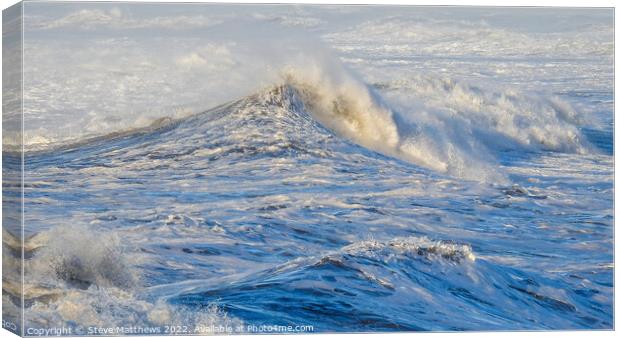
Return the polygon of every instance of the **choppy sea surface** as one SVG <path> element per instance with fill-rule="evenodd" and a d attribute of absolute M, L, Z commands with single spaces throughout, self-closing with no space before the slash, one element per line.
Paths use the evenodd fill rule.
<path fill-rule="evenodd" d="M 24 328 L 71 327 L 77 335 L 108 327 L 138 327 L 153 333 L 206 334 L 225 326 L 246 333 L 275 332 L 265 326 L 291 327 L 294 332 L 332 332 L 599 329 L 613 329 L 613 42 L 606 42 L 610 28 L 592 24 L 581 36 L 558 28 L 550 33 L 512 32 L 509 28 L 458 21 L 418 21 L 392 16 L 317 33 L 332 51 L 309 62 L 283 64 L 283 75 L 255 90 L 183 116 L 161 116 L 144 127 L 124 129 L 28 148 L 24 156 L 24 203 L 25 245 Z M 3 230 L 4 271 L 19 272 L 17 234 Z M 9 275 L 2 286 L 5 316 L 19 313 L 18 280 Z M 19 208 L 19 191 L 5 181 L 4 208 Z M 4 177 L 19 160 L 16 153 L 4 151 Z"/>

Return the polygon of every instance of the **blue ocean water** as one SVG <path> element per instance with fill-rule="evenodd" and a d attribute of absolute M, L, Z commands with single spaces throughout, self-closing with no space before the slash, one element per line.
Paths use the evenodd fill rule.
<path fill-rule="evenodd" d="M 243 328 L 244 332 L 258 333 L 261 325 L 289 326 L 315 332 L 353 332 L 443 330 L 609 329 L 613 320 L 613 150 L 611 130 L 584 130 L 592 150 L 583 154 L 521 148 L 497 151 L 497 170 L 508 178 L 504 183 L 470 180 L 443 174 L 367 148 L 318 122 L 310 108 L 313 104 L 298 86 L 288 84 L 268 88 L 261 92 L 181 120 L 164 119 L 145 129 L 103 137 L 25 155 L 26 291 L 26 327 L 70 326 L 80 335 L 100 326 L 175 327 L 181 333 L 206 333 L 219 325 Z"/>

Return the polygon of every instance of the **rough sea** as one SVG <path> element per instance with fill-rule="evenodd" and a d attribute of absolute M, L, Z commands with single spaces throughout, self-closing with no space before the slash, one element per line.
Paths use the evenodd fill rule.
<path fill-rule="evenodd" d="M 613 11 L 578 9 L 421 8 L 417 7 L 174 5 L 104 4 L 58 5 L 41 4 L 26 6 L 24 77 L 24 326 L 36 334 L 40 328 L 67 327 L 77 334 L 139 333 L 172 334 L 504 330 L 613 329 L 613 183 Z M 3 309 L 6 317 L 19 321 L 19 232 L 3 228 Z M 5 129 L 3 210 L 20 210 L 19 180 L 12 181 L 21 159 Z"/>

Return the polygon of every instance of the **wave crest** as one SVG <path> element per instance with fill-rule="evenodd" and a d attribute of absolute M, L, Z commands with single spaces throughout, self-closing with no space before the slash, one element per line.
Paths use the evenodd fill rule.
<path fill-rule="evenodd" d="M 370 149 L 449 175 L 471 180 L 508 184 L 505 174 L 498 170 L 497 152 L 506 150 L 541 151 L 552 151 L 583 154 L 593 150 L 578 128 L 584 120 L 569 104 L 556 97 L 538 97 L 520 93 L 510 88 L 491 91 L 449 79 L 420 77 L 369 86 L 341 66 L 335 65 L 332 61 L 316 64 L 309 63 L 303 67 L 287 67 L 283 73 L 284 82 L 296 88 L 311 114 L 321 123 L 338 134 Z M 376 90 L 381 90 L 382 97 Z"/>
<path fill-rule="evenodd" d="M 101 287 L 112 286 L 124 289 L 130 289 L 137 285 L 140 278 L 129 257 L 119 237 L 113 233 L 104 233 L 82 226 L 74 226 L 56 227 L 45 234 L 49 239 L 37 255 L 39 264 L 44 264 L 52 275 L 64 282 L 76 286 L 87 287 L 93 284 Z"/>
<path fill-rule="evenodd" d="M 470 246 L 465 244 L 459 244 L 448 241 L 434 241 L 424 237 L 400 237 L 386 242 L 382 242 L 371 240 L 354 243 L 341 249 L 346 253 L 354 255 L 370 255 L 384 257 L 389 257 L 395 254 L 415 259 L 424 258 L 431 260 L 443 260 L 458 263 L 470 261 L 473 262 L 476 258 Z"/>

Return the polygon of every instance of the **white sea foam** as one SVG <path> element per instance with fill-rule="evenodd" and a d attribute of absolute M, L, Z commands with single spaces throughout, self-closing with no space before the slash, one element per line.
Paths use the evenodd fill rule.
<path fill-rule="evenodd" d="M 535 19 L 542 12 L 531 11 L 527 18 L 521 18 L 522 22 L 512 26 L 493 25 L 481 17 L 478 22 L 469 18 L 460 21 L 458 12 L 448 19 L 425 16 L 423 12 L 379 18 L 367 21 L 343 31 L 326 35 L 330 41 L 339 42 L 341 50 L 358 50 L 366 48 L 373 48 L 373 52 L 380 55 L 409 54 L 415 53 L 444 56 L 448 55 L 509 56 L 555 55 L 570 56 L 599 55 L 610 56 L 613 49 L 606 23 L 600 22 L 579 28 L 575 25 L 569 25 L 570 18 L 557 19 L 558 24 L 566 19 L 564 32 L 545 32 L 544 26 L 550 23 L 542 22 L 528 25 L 526 21 Z M 532 26 L 543 26 L 538 30 L 528 31 Z M 382 44 L 375 43 L 382 40 Z"/>
<path fill-rule="evenodd" d="M 455 262 L 474 262 L 477 258 L 468 244 L 460 244 L 447 241 L 440 241 L 432 240 L 426 237 L 399 237 L 386 242 L 382 242 L 374 240 L 369 240 L 357 242 L 344 247 L 341 251 L 354 255 L 361 255 L 382 256 L 382 259 L 389 259 L 392 255 L 397 254 L 406 256 L 415 259 L 419 257 L 424 257 L 428 259 L 445 260 Z"/>
<path fill-rule="evenodd" d="M 139 283 L 139 271 L 133 267 L 133 263 L 120 239 L 116 234 L 102 232 L 83 226 L 74 225 L 54 228 L 46 232 L 47 243 L 36 253 L 35 268 L 39 273 L 43 273 L 47 276 L 53 276 L 66 284 L 86 287 L 93 285 L 104 287 L 113 286 L 122 289 L 130 289 Z"/>
<path fill-rule="evenodd" d="M 82 328 L 90 326 L 100 328 L 157 329 L 161 330 L 147 333 L 156 334 L 171 334 L 164 331 L 166 326 L 186 326 L 190 331 L 186 334 L 195 334 L 194 329 L 202 327 L 208 328 L 213 326 L 234 327 L 242 325 L 242 321 L 229 315 L 214 303 L 202 308 L 189 308 L 171 305 L 162 300 L 152 303 L 128 292 L 114 288 L 98 288 L 94 286 L 84 290 L 63 290 L 61 295 L 52 301 L 45 302 L 37 301 L 28 310 L 28 321 L 34 327 L 42 327 L 65 326 L 70 323 Z M 108 334 L 127 334 L 132 332 L 108 332 Z M 210 332 L 198 332 L 206 335 Z"/>
<path fill-rule="evenodd" d="M 172 305 L 161 299 L 153 302 L 140 296 L 141 280 L 140 255 L 127 251 L 127 245 L 116 232 L 95 230 L 90 227 L 74 225 L 54 227 L 31 238 L 41 245 L 26 262 L 25 270 L 29 284 L 24 286 L 24 297 L 28 303 L 27 318 L 32 327 L 41 327 L 64 326 L 69 322 L 78 326 L 141 328 L 158 327 L 163 331 L 165 326 L 187 326 L 192 330 L 196 327 L 230 327 L 242 325 L 242 321 L 229 315 L 214 303 L 200 309 Z M 3 289 L 18 298 L 21 291 L 10 283 L 4 284 Z M 164 334 L 164 331 L 150 333 Z M 131 332 L 119 332 L 125 334 Z"/>

